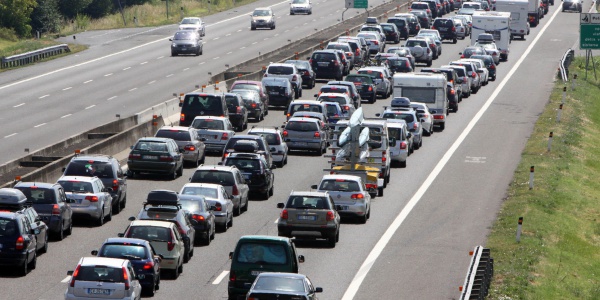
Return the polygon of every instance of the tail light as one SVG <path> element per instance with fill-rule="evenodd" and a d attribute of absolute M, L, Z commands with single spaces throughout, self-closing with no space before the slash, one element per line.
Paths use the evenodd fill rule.
<path fill-rule="evenodd" d="M 468 78 L 466 76 L 464 77 L 463 78 L 463 82 L 466 82 L 464 83 L 468 82 Z"/>
<path fill-rule="evenodd" d="M 326 220 L 329 221 L 333 221 L 335 218 L 334 212 L 332 211 L 327 211 Z"/>
<path fill-rule="evenodd" d="M 98 202 L 98 197 L 96 196 L 87 196 L 86 195 L 85 200 L 87 200 L 91 202 Z"/>
<path fill-rule="evenodd" d="M 196 147 L 192 145 L 186 145 L 184 148 L 184 150 L 189 151 L 195 151 L 196 149 Z"/>
<path fill-rule="evenodd" d="M 313 60 L 311 59 L 309 59 L 309 63 L 312 65 Z"/>
<path fill-rule="evenodd" d="M 431 13 L 431 10 L 429 9 L 425 10 L 428 12 L 426 13 Z"/>
<path fill-rule="evenodd" d="M 145 263 L 143 267 L 143 270 L 152 270 L 154 267 L 154 262 L 152 261 Z"/>
<path fill-rule="evenodd" d="M 444 115 L 434 115 L 434 119 L 440 120 L 445 118 Z"/>
<path fill-rule="evenodd" d="M 460 58 L 465 58 L 465 55 L 463 53 Z"/>
<path fill-rule="evenodd" d="M 238 106 L 236 110 L 236 114 L 242 114 L 242 110 L 241 106 Z"/>
<path fill-rule="evenodd" d="M 185 121 L 185 114 L 181 113 L 180 116 L 180 121 Z"/>
<path fill-rule="evenodd" d="M 433 49 L 433 48 L 437 46 L 434 44 L 430 44 L 429 46 Z"/>
<path fill-rule="evenodd" d="M 494 52 L 493 51 L 492 56 L 496 56 L 497 54 L 498 53 Z"/>
<path fill-rule="evenodd" d="M 385 149 L 382 153 L 382 162 L 384 162 L 384 164 L 387 160 L 386 156 L 386 152 Z"/>
<path fill-rule="evenodd" d="M 286 137 L 288 136 L 288 134 L 287 130 L 284 130 L 283 132 L 283 136 Z"/>
<path fill-rule="evenodd" d="M 339 64 L 337 60 L 334 62 L 334 63 L 335 66 L 339 66 Z"/>
<path fill-rule="evenodd" d="M 71 281 L 70 284 L 71 287 L 74 287 L 75 282 L 79 272 L 81 265 L 78 265 L 72 275 Z"/>
<path fill-rule="evenodd" d="M 376 184 L 365 184 L 365 188 L 368 189 L 376 189 L 378 188 Z"/>
<path fill-rule="evenodd" d="M 233 271 L 230 271 L 229 278 L 230 281 L 232 282 L 236 281 L 236 278 L 235 271 L 231 270 Z"/>
<path fill-rule="evenodd" d="M 123 277 L 125 288 L 125 290 L 129 290 L 130 287 L 129 280 L 126 267 L 122 267 Z"/>
<path fill-rule="evenodd" d="M 420 28 L 420 26 L 418 25 L 416 25 L 416 29 L 419 30 Z"/>
<path fill-rule="evenodd" d="M 376 45 L 379 45 L 379 41 L 374 41 L 372 42 Z"/>
<path fill-rule="evenodd" d="M 432 31 L 433 30 L 437 28 L 435 26 L 431 26 Z"/>
<path fill-rule="evenodd" d="M 236 185 L 233 185 L 232 190 L 232 195 L 236 196 L 239 195 L 239 191 Z"/>
<path fill-rule="evenodd" d="M 379 77 L 382 79 L 384 78 L 382 73 L 381 72 Z"/>
<path fill-rule="evenodd" d="M 159 160 L 162 161 L 170 162 L 174 161 L 173 158 L 173 157 L 166 155 L 161 155 L 160 157 L 159 155 Z"/>
<path fill-rule="evenodd" d="M 252 108 L 256 108 L 257 107 L 256 103 L 252 103 L 251 106 Z"/>
<path fill-rule="evenodd" d="M 451 31 L 455 32 L 457 30 L 455 29 L 457 28 L 453 27 L 452 26 Z"/>
<path fill-rule="evenodd" d="M 297 81 L 298 80 L 297 75 L 293 75 L 292 79 L 293 81 Z"/>
<path fill-rule="evenodd" d="M 384 172 L 380 172 L 378 177 L 380 178 L 384 178 L 383 173 Z"/>
<path fill-rule="evenodd" d="M 352 194 L 351 196 L 351 199 L 364 199 L 364 195 L 360 193 L 356 194 Z"/>
<path fill-rule="evenodd" d="M 400 145 L 400 149 L 404 150 L 408 147 L 407 146 L 406 142 L 401 142 Z"/>
<path fill-rule="evenodd" d="M 222 211 L 222 207 L 221 203 L 216 203 L 215 207 L 216 209 L 216 211 Z"/>
<path fill-rule="evenodd" d="M 495 65 L 496 64 L 492 64 L 490 67 L 490 69 L 495 69 L 496 68 Z"/>
<path fill-rule="evenodd" d="M 54 204 L 52 210 L 51 214 L 54 216 L 59 216 L 61 212 L 60 211 L 59 205 L 58 204 Z"/>
<path fill-rule="evenodd" d="M 182 236 L 186 235 L 186 233 L 182 227 L 179 223 L 180 222 L 177 222 L 178 226 L 176 227 L 178 227 L 178 231 Z"/>
<path fill-rule="evenodd" d="M 227 153 L 226 151 L 223 155 L 222 160 L 226 159 L 229 155 L 228 151 Z"/>
<path fill-rule="evenodd" d="M 451 95 L 455 95 L 455 90 L 454 89 L 450 89 L 450 93 Z"/>
<path fill-rule="evenodd" d="M 369 92 L 373 91 L 373 90 L 372 86 L 369 86 L 368 90 Z"/>
<path fill-rule="evenodd" d="M 24 240 L 23 236 L 19 236 L 16 241 L 16 247 L 15 245 L 16 250 L 23 250 L 24 248 Z"/>
<path fill-rule="evenodd" d="M 310 73 L 308 71 L 304 71 L 304 75 L 306 76 L 310 76 Z"/>
<path fill-rule="evenodd" d="M 427 50 L 428 55 L 429 54 L 431 50 L 430 49 L 429 47 Z"/>
<path fill-rule="evenodd" d="M 476 78 L 476 73 L 474 72 L 472 72 L 472 78 Z"/>
<path fill-rule="evenodd" d="M 192 219 L 193 219 L 197 221 L 203 222 L 205 221 L 205 217 L 201 215 L 194 214 L 192 215 Z"/>
<path fill-rule="evenodd" d="M 412 11 L 412 8 L 409 8 L 408 10 L 409 12 Z"/>
<path fill-rule="evenodd" d="M 276 139 L 278 145 L 279 144 L 281 143 L 281 139 L 279 135 L 276 135 Z"/>
<path fill-rule="evenodd" d="M 408 61 L 405 61 L 405 64 L 407 68 L 411 66 L 410 65 Z"/>
<path fill-rule="evenodd" d="M 357 48 L 355 52 L 356 57 L 357 56 L 360 56 L 360 50 Z"/>
<path fill-rule="evenodd" d="M 436 3 L 436 7 L 439 8 L 440 6 L 439 2 L 437 5 Z"/>
<path fill-rule="evenodd" d="M 344 110 L 349 110 L 349 106 L 345 105 L 343 107 Z"/>
<path fill-rule="evenodd" d="M 173 238 L 172 232 L 168 232 L 170 233 L 170 238 L 168 242 L 167 243 L 167 250 L 169 251 L 173 251 L 175 244 Z"/>
<path fill-rule="evenodd" d="M 315 132 L 314 134 L 314 138 L 320 138 L 320 133 L 319 132 Z"/>
<path fill-rule="evenodd" d="M 114 179 L 112 182 L 113 186 L 112 187 L 113 191 L 116 192 L 119 190 L 119 183 L 117 179 Z"/>
<path fill-rule="evenodd" d="M 130 154 L 128 158 L 131 159 L 141 159 L 141 154 Z"/>
<path fill-rule="evenodd" d="M 346 52 L 346 56 L 351 57 L 353 56 L 353 53 L 351 52 Z"/>
<path fill-rule="evenodd" d="M 223 133 L 221 137 L 221 140 L 227 140 L 229 138 L 228 133 Z"/>
<path fill-rule="evenodd" d="M 286 220 L 288 219 L 288 211 L 285 209 L 283 209 L 280 214 L 280 218 Z"/>

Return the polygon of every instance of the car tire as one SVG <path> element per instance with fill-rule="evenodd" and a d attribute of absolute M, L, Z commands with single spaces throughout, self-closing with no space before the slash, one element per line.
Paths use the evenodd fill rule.
<path fill-rule="evenodd" d="M 457 43 L 457 38 L 455 38 L 457 37 L 453 38 L 452 43 L 455 44 Z"/>
<path fill-rule="evenodd" d="M 64 224 L 61 224 L 61 228 L 60 229 L 55 235 L 56 240 L 61 241 L 63 240 L 65 236 L 65 231 L 67 230 L 63 230 L 63 228 Z"/>
<path fill-rule="evenodd" d="M 142 293 L 146 295 L 146 296 L 153 297 L 155 294 L 156 288 L 156 284 L 153 284 L 151 288 L 151 289 L 144 291 L 146 290 L 142 289 Z"/>
<path fill-rule="evenodd" d="M 366 224 L 368 219 L 367 213 L 364 214 L 364 215 L 359 218 L 359 223 L 362 224 Z"/>
<path fill-rule="evenodd" d="M 246 203 L 242 208 L 241 206 L 241 212 L 246 212 L 248 210 L 249 202 L 249 198 L 248 200 L 247 198 Z"/>
<path fill-rule="evenodd" d="M 406 160 L 401 162 L 400 162 L 399 166 L 402 168 L 406 168 L 406 164 L 407 164 Z"/>
<path fill-rule="evenodd" d="M 34 257 L 31 262 L 28 263 L 30 264 L 26 264 L 28 269 L 31 270 L 36 269 L 37 265 L 37 253 L 35 252 L 33 252 Z M 27 272 L 27 270 L 25 273 L 26 276 Z"/>
<path fill-rule="evenodd" d="M 172 51 L 171 53 L 171 57 L 172 55 L 173 57 L 179 55 L 177 53 Z"/>
<path fill-rule="evenodd" d="M 116 205 L 113 205 L 111 210 L 112 214 L 119 214 L 121 205 L 120 204 L 117 199 L 117 201 Z"/>
<path fill-rule="evenodd" d="M 376 94 L 374 94 L 372 98 L 367 102 L 370 104 L 372 104 L 376 102 Z"/>
<path fill-rule="evenodd" d="M 337 231 L 336 234 L 332 235 L 333 236 L 328 237 L 327 242 L 329 247 L 331 248 L 335 248 L 337 240 L 336 242 Z"/>
<path fill-rule="evenodd" d="M 28 268 L 30 263 L 26 262 L 28 261 L 26 259 L 21 266 L 19 266 L 18 272 L 17 272 L 19 276 L 26 276 L 28 272 L 29 269 Z M 35 253 L 34 251 L 34 255 L 36 255 Z M 35 256 L 34 259 L 36 259 Z M 32 261 L 33 263 L 33 260 Z"/>
<path fill-rule="evenodd" d="M 112 220 L 113 212 L 112 207 L 109 211 L 109 213 L 106 217 L 106 221 L 110 221 Z"/>
<path fill-rule="evenodd" d="M 127 177 L 130 178 L 134 178 L 134 172 L 129 169 L 128 169 L 126 173 Z"/>
<path fill-rule="evenodd" d="M 432 60 L 429 60 L 427 63 L 427 67 L 431 67 L 432 65 Z"/>
<path fill-rule="evenodd" d="M 269 196 L 270 197 L 274 195 L 274 186 L 273 186 L 269 189 L 268 194 L 267 200 Z"/>
<path fill-rule="evenodd" d="M 208 230 L 206 239 L 204 239 L 203 243 L 205 246 L 209 246 L 211 242 L 213 236 L 210 232 L 210 228 L 209 231 Z"/>
<path fill-rule="evenodd" d="M 235 216 L 239 216 L 241 213 L 241 202 L 240 205 L 236 208 L 235 206 L 233 209 L 233 215 Z"/>
<path fill-rule="evenodd" d="M 183 263 L 188 263 L 191 257 L 190 252 L 188 249 L 185 249 L 187 247 L 184 247 L 184 253 L 185 252 L 184 254 Z M 191 246 L 187 246 L 189 247 L 193 247 L 193 245 L 189 245 Z"/>
<path fill-rule="evenodd" d="M 102 209 L 102 214 L 98 220 L 96 220 L 96 224 L 99 228 L 100 227 L 104 224 L 104 206 Z"/>
<path fill-rule="evenodd" d="M 256 30 L 256 27 L 252 26 L 251 25 L 251 29 L 252 31 Z"/>
<path fill-rule="evenodd" d="M 69 225 L 65 231 L 66 236 L 67 235 L 71 235 L 72 233 L 73 225 L 72 218 L 71 221 L 70 220 Z"/>
<path fill-rule="evenodd" d="M 445 128 L 445 123 L 441 123 L 440 125 L 440 129 L 442 132 Z"/>
<path fill-rule="evenodd" d="M 379 187 L 378 190 L 378 195 L 376 196 L 381 197 L 384 195 L 384 189 L 383 187 Z"/>
<path fill-rule="evenodd" d="M 231 228 L 233 225 L 233 215 L 232 213 L 230 220 L 229 220 L 227 224 L 226 222 L 226 227 Z"/>
<path fill-rule="evenodd" d="M 180 273 L 180 267 L 183 267 L 183 264 L 180 265 L 182 266 L 175 268 L 177 269 L 172 270 L 172 275 L 173 279 L 177 279 L 179 277 Z"/>
<path fill-rule="evenodd" d="M 183 175 L 183 162 L 182 164 L 178 170 L 177 169 L 176 176 L 179 177 Z"/>

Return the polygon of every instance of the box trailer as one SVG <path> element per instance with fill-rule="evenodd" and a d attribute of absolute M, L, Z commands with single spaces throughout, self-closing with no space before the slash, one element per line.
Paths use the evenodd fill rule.
<path fill-rule="evenodd" d="M 529 0 L 496 0 L 496 11 L 501 12 L 509 12 L 511 17 L 510 30 L 511 35 L 513 39 L 518 35 L 521 39 L 525 39 L 525 35 L 529 35 L 530 29 L 529 18 L 528 14 Z"/>
<path fill-rule="evenodd" d="M 511 25 L 511 13 L 507 12 L 489 11 L 475 11 L 472 17 L 472 22 L 471 45 L 474 45 L 477 41 L 479 34 L 484 33 L 488 33 L 492 35 L 497 46 L 500 51 L 500 59 L 504 61 L 508 59 L 509 49 L 509 45 L 511 42 L 511 35 L 510 31 Z"/>

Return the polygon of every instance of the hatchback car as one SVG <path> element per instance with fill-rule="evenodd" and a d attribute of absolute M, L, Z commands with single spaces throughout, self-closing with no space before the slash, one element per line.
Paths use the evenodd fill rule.
<path fill-rule="evenodd" d="M 433 134 L 433 123 L 434 125 L 433 119 L 433 115 L 429 110 L 428 106 L 424 103 L 418 102 L 411 102 L 411 107 L 417 111 L 417 116 L 420 120 L 423 128 L 423 132 L 425 136 L 429 136 Z"/>
<path fill-rule="evenodd" d="M 239 169 L 248 185 L 250 193 L 258 194 L 263 199 L 267 200 L 274 192 L 274 184 L 275 176 L 272 170 L 276 168 L 275 164 L 270 168 L 269 168 L 266 161 L 262 155 L 257 153 L 245 153 L 233 152 L 222 163 L 222 165 L 229 166 L 234 166 Z"/>
<path fill-rule="evenodd" d="M 289 80 L 285 78 L 267 77 L 268 78 L 263 78 L 262 82 L 267 92 L 269 99 L 269 105 L 274 106 L 287 107 L 294 98 L 294 90 Z"/>
<path fill-rule="evenodd" d="M 240 95 L 243 100 L 244 105 L 248 113 L 248 117 L 254 118 L 256 122 L 263 120 L 268 113 L 268 103 L 269 103 L 268 99 L 266 103 L 261 101 L 259 93 L 253 90 L 245 90 L 237 89 L 230 92 Z"/>
<path fill-rule="evenodd" d="M 292 192 L 285 203 L 278 203 L 277 207 L 281 209 L 280 216 L 277 221 L 278 235 L 286 237 L 304 237 L 321 238 L 327 240 L 329 246 L 334 247 L 339 240 L 340 222 L 340 218 L 335 204 L 328 192 L 291 191 Z"/>
<path fill-rule="evenodd" d="M 322 287 L 315 287 L 308 277 L 302 274 L 287 273 L 279 272 L 263 272 L 258 275 L 247 294 L 247 299 L 285 299 L 289 297 L 289 299 L 297 299 L 318 300 L 317 293 L 323 292 Z"/>
<path fill-rule="evenodd" d="M 292 15 L 300 13 L 304 13 L 309 15 L 312 14 L 312 8 L 311 1 L 309 0 L 292 0 L 290 4 L 290 15 Z"/>
<path fill-rule="evenodd" d="M 271 63 L 266 69 L 263 76 L 266 78 L 270 77 L 283 78 L 287 79 L 292 85 L 294 92 L 294 98 L 297 99 L 302 96 L 302 78 L 298 70 L 294 64 L 282 63 Z"/>
<path fill-rule="evenodd" d="M 205 146 L 205 152 L 217 152 L 220 154 L 231 137 L 235 136 L 235 132 L 233 126 L 227 117 L 201 116 L 197 116 L 189 127 L 196 130 L 198 138 L 202 140 Z"/>
<path fill-rule="evenodd" d="M 316 79 L 326 78 L 338 80 L 342 80 L 343 72 L 344 67 L 341 61 L 337 55 L 333 50 L 318 50 L 313 52 L 311 56 L 308 58 L 312 68 L 316 74 Z"/>
<path fill-rule="evenodd" d="M 414 10 L 409 12 L 417 18 L 418 22 L 418 25 L 421 27 L 418 29 L 423 28 L 430 28 L 431 22 L 432 24 L 432 19 L 431 14 L 426 12 L 427 11 L 419 10 Z M 416 35 L 418 31 L 418 30 L 414 33 L 411 32 L 411 35 Z"/>
<path fill-rule="evenodd" d="M 355 108 L 349 96 L 344 94 L 328 93 L 322 93 L 317 99 L 317 101 L 326 102 L 334 102 L 340 105 L 341 113 L 338 117 L 348 118 L 355 112 Z M 328 114 L 331 113 L 329 106 L 328 108 Z"/>
<path fill-rule="evenodd" d="M 392 119 L 388 121 L 388 135 L 390 139 L 390 157 L 392 161 L 392 166 L 397 165 L 403 168 L 405 168 L 407 164 L 407 159 L 410 155 L 413 150 L 413 143 L 412 134 L 410 133 L 404 120 Z"/>
<path fill-rule="evenodd" d="M 402 57 L 409 59 L 412 68 L 415 69 L 415 59 L 413 55 L 411 53 L 410 49 L 406 47 L 392 47 L 388 48 L 387 53 L 395 53 L 397 56 Z"/>
<path fill-rule="evenodd" d="M 195 234 L 195 241 L 201 241 L 203 245 L 210 245 L 211 241 L 215 238 L 216 229 L 215 218 L 213 211 L 216 210 L 216 206 L 211 206 L 203 195 L 185 195 L 181 194 L 179 196 L 182 209 L 185 210 L 189 223 L 194 228 Z"/>
<path fill-rule="evenodd" d="M 386 63 L 392 73 L 409 73 L 414 71 L 414 70 L 411 63 L 409 58 L 403 57 L 390 57 L 386 59 Z"/>
<path fill-rule="evenodd" d="M 380 25 L 383 29 L 386 37 L 386 41 L 391 42 L 395 44 L 399 43 L 402 36 L 402 34 L 398 28 L 394 23 L 381 23 Z M 405 31 L 404 36 L 408 37 L 408 31 L 405 27 L 404 29 Z"/>
<path fill-rule="evenodd" d="M 247 211 L 248 207 L 249 187 L 244 177 L 238 168 L 234 166 L 207 165 L 198 167 L 190 179 L 190 183 L 209 183 L 222 185 L 228 194 L 232 196 L 233 208 L 234 217 L 240 215 L 243 211 Z"/>
<path fill-rule="evenodd" d="M 580 0 L 563 0 L 561 11 L 562 9 L 562 12 L 569 11 L 575 11 L 581 13 L 582 11 L 582 1 Z"/>
<path fill-rule="evenodd" d="M 42 253 L 47 253 L 49 233 L 48 227 L 41 219 L 34 208 L 25 204 L 27 204 L 27 197 L 19 189 L 9 188 L 0 188 L 0 211 L 14 213 L 25 217 L 21 220 L 25 222 L 21 225 L 25 228 L 24 232 L 32 234 L 36 241 L 35 246 L 36 246 L 35 251 Z M 10 242 L 7 247 L 10 247 Z M 16 215 L 15 218 L 19 219 Z"/>
<path fill-rule="evenodd" d="M 277 127 L 270 127 L 254 126 L 246 133 L 249 135 L 255 135 L 264 137 L 270 148 L 270 152 L 272 157 L 273 163 L 279 165 L 277 166 L 282 167 L 287 164 L 288 156 L 288 147 L 286 142 L 284 141 L 282 131 Z"/>
<path fill-rule="evenodd" d="M 407 18 L 397 17 L 390 17 L 392 18 L 388 18 L 386 22 L 389 23 L 394 24 L 398 30 L 400 34 L 400 38 L 407 39 L 409 36 L 409 25 L 406 19 Z M 386 39 L 388 39 L 387 36 Z"/>
<path fill-rule="evenodd" d="M 112 218 L 112 197 L 109 192 L 112 188 L 105 188 L 101 180 L 95 177 L 61 176 L 57 182 L 64 189 L 67 199 L 73 199 L 69 201 L 75 218 L 80 217 L 94 220 L 96 225 L 101 226 L 104 224 L 105 220 L 110 221 Z"/>
<path fill-rule="evenodd" d="M 408 48 L 415 59 L 415 63 L 419 62 L 424 63 L 429 67 L 432 65 L 433 56 L 433 52 L 430 46 L 426 40 L 414 38 L 409 38 L 406 42 L 404 46 Z"/>
<path fill-rule="evenodd" d="M 369 53 L 370 55 L 374 55 L 380 52 L 383 52 L 385 48 L 384 40 L 383 39 L 379 32 L 365 31 L 361 31 L 355 36 L 364 38 L 366 40 L 369 47 Z"/>
<path fill-rule="evenodd" d="M 207 140 L 199 136 L 196 129 L 191 127 L 175 126 L 163 126 L 156 132 L 155 137 L 173 139 L 176 143 L 180 152 L 183 156 L 184 163 L 187 162 L 194 167 L 204 163 L 205 157 L 206 147 L 204 143 L 201 139 Z"/>
<path fill-rule="evenodd" d="M 486 55 L 487 53 L 483 47 L 477 46 L 468 46 L 461 52 L 459 52 L 460 58 L 470 58 L 471 55 Z"/>
<path fill-rule="evenodd" d="M 494 62 L 494 58 L 490 55 L 472 55 L 471 58 L 475 59 L 479 59 L 483 61 L 488 71 L 490 80 L 495 81 L 497 72 L 496 71 L 496 63 Z"/>
<path fill-rule="evenodd" d="M 387 98 L 391 95 L 392 91 L 392 83 L 391 81 L 392 77 L 390 71 L 385 67 L 366 67 L 359 69 L 357 73 L 370 76 L 377 87 L 377 94 L 383 98 Z"/>
<path fill-rule="evenodd" d="M 251 18 L 251 30 L 255 30 L 258 28 L 267 28 L 272 30 L 276 28 L 276 22 L 274 13 L 271 8 L 267 7 L 262 8 L 256 8 L 250 16 Z"/>
<path fill-rule="evenodd" d="M 189 126 L 196 116 L 219 116 L 224 117 L 228 116 L 228 109 L 225 95 L 221 93 L 186 93 L 179 105 L 181 108 L 179 126 Z"/>
<path fill-rule="evenodd" d="M 269 167 L 273 165 L 273 157 L 270 150 L 270 146 L 265 136 L 248 134 L 246 135 L 238 135 L 230 139 L 225 148 L 222 157 L 222 162 L 230 153 L 235 152 L 258 153 L 264 156 L 267 162 Z M 242 141 L 249 141 L 254 142 L 257 146 L 247 147 L 249 146 L 246 142 L 245 146 L 241 144 Z"/>
<path fill-rule="evenodd" d="M 144 137 L 138 140 L 136 144 L 132 146 L 127 162 L 128 168 L 127 175 L 130 179 L 138 175 L 143 172 L 148 173 L 154 173 L 167 174 L 169 178 L 174 179 L 183 174 L 183 156 L 176 142 L 169 138 Z"/>
<path fill-rule="evenodd" d="M 352 82 L 357 89 L 360 95 L 361 99 L 365 99 L 370 103 L 374 103 L 376 100 L 376 86 L 372 78 L 368 75 L 355 74 L 351 74 L 345 77 L 345 81 Z"/>
<path fill-rule="evenodd" d="M 327 141 L 328 135 L 325 126 L 321 121 L 311 118 L 301 118 L 295 117 L 288 120 L 286 124 L 281 126 L 284 127 L 283 136 L 290 150 L 306 150 L 313 151 L 319 155 L 321 155 L 325 153 L 327 149 Z"/>
<path fill-rule="evenodd" d="M 439 31 L 442 40 L 452 40 L 452 43 L 456 45 L 458 36 L 457 35 L 456 27 L 453 20 L 449 18 L 436 18 L 432 24 L 431 28 Z"/>
<path fill-rule="evenodd" d="M 295 65 L 302 78 L 302 82 L 303 86 L 309 89 L 311 89 L 315 86 L 316 82 L 316 75 L 311 66 L 310 62 L 306 60 L 286 60 L 285 63 L 291 64 Z"/>
<path fill-rule="evenodd" d="M 237 80 L 232 83 L 232 84 L 230 88 L 230 92 L 234 93 L 236 89 L 237 90 L 253 90 L 259 93 L 260 98 L 263 103 L 268 106 L 269 105 L 268 100 L 268 95 L 266 94 L 266 90 L 263 85 L 261 81 L 241 80 Z"/>
<path fill-rule="evenodd" d="M 248 124 L 248 111 L 244 104 L 243 99 L 239 94 L 233 93 L 226 93 L 225 96 L 228 112 L 228 118 L 230 122 L 234 126 L 237 131 L 241 131 L 247 128 Z"/>
<path fill-rule="evenodd" d="M 176 56 L 182 54 L 193 54 L 197 56 L 202 55 L 203 51 L 203 43 L 199 33 L 197 31 L 187 30 L 180 30 L 175 33 L 173 37 L 168 40 L 171 41 L 171 56 Z"/>
<path fill-rule="evenodd" d="M 325 105 L 318 101 L 314 100 L 294 100 L 289 106 L 285 113 L 288 120 L 291 118 L 294 113 L 299 112 L 316 112 L 321 114 L 326 115 L 326 109 Z M 336 89 L 339 87 L 335 87 Z"/>
<path fill-rule="evenodd" d="M 422 145 L 423 127 L 419 119 L 415 110 L 411 108 L 406 110 L 404 109 L 386 108 L 380 116 L 385 119 L 401 119 L 406 121 L 409 130 L 413 136 L 413 149 L 419 149 Z"/>
<path fill-rule="evenodd" d="M 98 250 L 92 250 L 91 254 L 96 256 L 129 260 L 133 268 L 137 275 L 143 275 L 143 277 L 138 280 L 142 286 L 142 293 L 152 297 L 160 285 L 160 269 L 162 256 L 156 253 L 151 245 L 148 241 L 142 239 L 124 238 L 107 238 Z"/>
<path fill-rule="evenodd" d="M 328 87 L 329 86 L 343 86 L 347 87 L 349 92 L 348 96 L 351 98 L 353 106 L 357 108 L 361 106 L 361 97 L 356 86 L 353 82 L 345 81 L 331 81 L 327 82 Z"/>
<path fill-rule="evenodd" d="M 37 260 L 38 245 L 35 233 L 25 215 L 17 212 L 0 211 L 0 242 L 3 246 L 0 256 L 0 266 L 14 270 L 20 276 L 26 276 L 30 270 L 36 268 Z"/>
<path fill-rule="evenodd" d="M 66 275 L 71 275 L 69 283 L 64 295 L 66 300 L 99 298 L 106 299 L 120 299 L 137 300 L 141 298 L 142 287 L 138 280 L 144 278 L 144 274 L 137 275 L 132 264 L 129 260 L 123 259 L 100 257 L 84 257 L 79 260 L 77 267 L 74 271 L 68 271 Z"/>
<path fill-rule="evenodd" d="M 361 177 L 350 175 L 324 175 L 318 185 L 311 186 L 312 189 L 316 189 L 319 192 L 327 192 L 333 200 L 334 198 L 338 213 L 342 216 L 351 217 L 355 217 L 359 219 L 361 223 L 366 223 L 370 217 L 371 207 L 371 196 L 366 189 Z"/>
<path fill-rule="evenodd" d="M 215 225 L 224 232 L 233 225 L 233 203 L 231 200 L 232 197 L 226 192 L 224 187 L 218 184 L 200 183 L 186 183 L 179 192 L 182 197 L 190 195 L 197 196 L 203 196 L 208 205 L 215 208 L 212 211 L 215 218 Z"/>

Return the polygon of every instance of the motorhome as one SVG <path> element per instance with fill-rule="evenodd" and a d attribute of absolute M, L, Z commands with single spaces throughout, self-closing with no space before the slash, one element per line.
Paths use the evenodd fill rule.
<path fill-rule="evenodd" d="M 508 59 L 509 49 L 509 45 L 511 42 L 511 35 L 510 31 L 511 25 L 511 13 L 507 12 L 489 11 L 475 11 L 472 17 L 473 21 L 472 22 L 471 45 L 475 45 L 479 36 L 479 34 L 484 33 L 492 34 L 497 47 L 500 51 L 500 60 L 505 61 Z"/>
<path fill-rule="evenodd" d="M 525 39 L 525 35 L 529 35 L 530 31 L 530 27 L 528 15 L 529 0 L 496 0 L 495 9 L 498 12 L 509 12 L 511 17 L 510 30 L 512 40 L 518 35 L 521 39 Z"/>
<path fill-rule="evenodd" d="M 434 73 L 396 73 L 393 78 L 393 97 L 405 97 L 412 101 L 425 103 L 428 107 L 434 118 L 434 125 L 439 126 L 440 130 L 444 130 L 446 118 L 448 114 L 448 103 L 446 95 L 447 89 L 447 81 L 445 75 Z"/>

